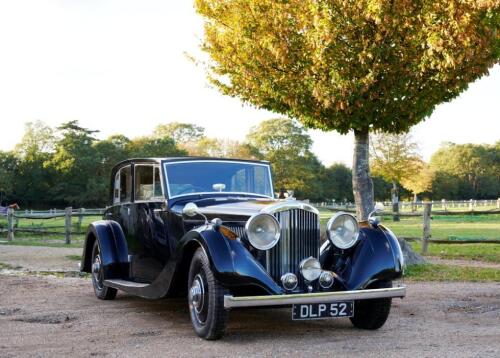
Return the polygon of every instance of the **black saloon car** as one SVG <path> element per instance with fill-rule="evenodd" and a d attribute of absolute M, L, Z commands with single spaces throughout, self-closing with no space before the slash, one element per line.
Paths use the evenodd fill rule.
<path fill-rule="evenodd" d="M 326 227 L 328 240 L 320 244 L 320 220 L 318 210 L 309 204 L 291 199 L 281 200 L 275 198 L 269 162 L 184 157 L 160 159 L 132 159 L 117 164 L 112 171 L 110 206 L 106 209 L 103 220 L 92 223 L 88 228 L 80 270 L 91 274 L 95 295 L 101 299 L 110 300 L 116 296 L 117 289 L 146 298 L 155 299 L 177 295 L 187 295 L 191 320 L 196 334 L 206 339 L 217 339 L 224 335 L 229 309 L 241 307 L 291 306 L 292 320 L 303 320 L 336 317 L 349 317 L 355 327 L 375 330 L 384 324 L 389 314 L 392 297 L 405 297 L 405 286 L 393 287 L 393 281 L 399 279 L 403 272 L 403 255 L 395 235 L 371 216 L 367 222 L 358 222 L 353 215 L 340 212 L 332 216 Z"/>

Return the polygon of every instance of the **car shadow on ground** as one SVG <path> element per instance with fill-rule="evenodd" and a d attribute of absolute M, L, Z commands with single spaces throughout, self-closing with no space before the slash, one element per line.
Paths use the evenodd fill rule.
<path fill-rule="evenodd" d="M 230 311 L 227 329 L 223 341 L 234 343 L 246 343 L 254 341 L 273 340 L 284 338 L 288 340 L 302 337 L 306 334 L 311 335 L 333 332 L 340 339 L 346 332 L 360 331 L 353 328 L 348 318 L 302 321 L 291 321 L 291 308 L 248 308 L 234 309 Z M 147 321 L 158 329 L 175 329 L 182 330 L 186 329 L 193 335 L 192 331 L 187 302 L 185 298 L 169 298 L 157 300 L 149 300 L 133 296 L 120 292 L 115 300 L 116 304 L 125 305 L 128 311 L 143 315 L 143 319 Z"/>

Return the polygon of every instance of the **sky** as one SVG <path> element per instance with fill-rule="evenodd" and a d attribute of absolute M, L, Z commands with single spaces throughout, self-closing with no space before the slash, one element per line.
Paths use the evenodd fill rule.
<path fill-rule="evenodd" d="M 203 68 L 190 61 L 187 54 L 201 59 L 199 45 L 203 35 L 202 22 L 196 13 L 190 0 L 175 1 L 155 0 L 0 0 L 0 150 L 10 150 L 21 139 L 26 122 L 40 120 L 54 127 L 68 120 L 78 120 L 83 127 L 101 130 L 96 137 L 105 138 L 112 134 L 121 133 L 131 137 L 150 134 L 156 125 L 175 121 L 195 123 L 206 128 L 207 135 L 242 140 L 251 127 L 266 119 L 275 118 L 279 115 L 244 105 L 236 98 L 225 97 L 208 85 Z M 493 143 L 500 140 L 500 64 L 490 69 L 490 74 L 470 85 L 468 90 L 451 102 L 440 105 L 428 119 L 414 127 L 413 137 L 419 143 L 422 155 L 427 161 L 443 142 L 466 143 Z M 325 165 L 341 162 L 350 166 L 352 162 L 353 136 L 315 130 L 310 132 L 314 142 L 313 150 Z"/>

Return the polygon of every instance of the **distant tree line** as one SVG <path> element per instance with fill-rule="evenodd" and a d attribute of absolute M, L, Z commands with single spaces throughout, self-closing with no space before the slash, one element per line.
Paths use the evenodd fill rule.
<path fill-rule="evenodd" d="M 67 122 L 56 128 L 52 128 L 39 121 L 27 124 L 23 138 L 12 151 L 0 151 L 0 199 L 4 202 L 19 202 L 23 207 L 36 208 L 62 207 L 69 205 L 76 207 L 102 207 L 108 203 L 111 168 L 119 161 L 134 157 L 202 156 L 269 160 L 272 166 L 276 190 L 285 189 L 294 191 L 297 198 L 320 202 L 330 201 L 341 202 L 353 202 L 351 168 L 338 163 L 325 167 L 311 151 L 312 141 L 306 130 L 295 121 L 280 118 L 265 121 L 250 130 L 244 141 L 208 137 L 202 127 L 193 124 L 176 122 L 158 126 L 151 135 L 133 138 L 118 134 L 102 140 L 95 139 L 96 130 L 84 128 L 76 121 Z M 397 183 L 400 187 L 399 194 L 400 198 L 411 198 L 415 187 L 405 183 L 414 178 L 422 196 L 431 199 L 495 199 L 500 197 L 500 141 L 493 145 L 445 144 L 433 155 L 429 164 L 423 163 L 432 173 L 432 178 L 424 186 L 418 176 L 423 172 L 422 161 L 415 161 L 416 168 L 410 178 L 386 176 L 380 167 L 374 179 L 375 200 L 388 200 Z"/>

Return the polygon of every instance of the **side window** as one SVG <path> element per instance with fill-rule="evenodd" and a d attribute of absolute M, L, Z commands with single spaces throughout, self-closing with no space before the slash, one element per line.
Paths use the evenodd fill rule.
<path fill-rule="evenodd" d="M 135 201 L 148 200 L 153 197 L 153 166 L 147 165 L 135 165 Z"/>
<path fill-rule="evenodd" d="M 154 168 L 154 196 L 157 197 L 161 197 L 163 196 L 161 184 L 159 168 L 160 167 L 156 166 Z"/>
<path fill-rule="evenodd" d="M 119 170 L 116 175 L 115 178 L 113 201 L 114 204 L 122 202 L 122 203 L 126 202 L 130 202 L 131 198 L 132 189 L 131 174 L 131 167 L 127 166 Z"/>
<path fill-rule="evenodd" d="M 160 179 L 159 167 L 150 165 L 135 165 L 135 200 L 138 201 L 152 200 L 154 198 L 162 198 L 162 191 Z"/>
<path fill-rule="evenodd" d="M 116 204 L 120 202 L 120 171 L 118 171 L 115 176 L 114 190 L 113 193 L 113 204 Z"/>

